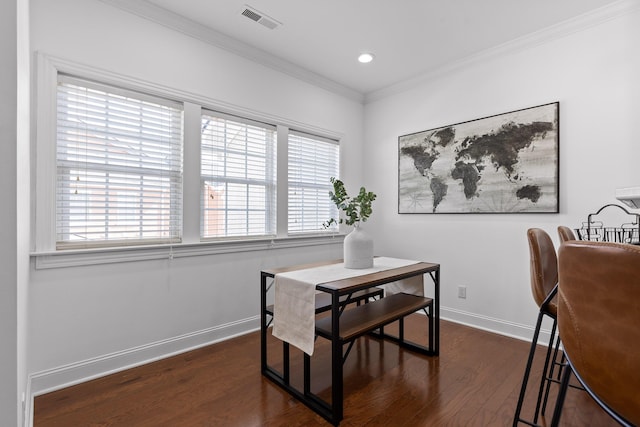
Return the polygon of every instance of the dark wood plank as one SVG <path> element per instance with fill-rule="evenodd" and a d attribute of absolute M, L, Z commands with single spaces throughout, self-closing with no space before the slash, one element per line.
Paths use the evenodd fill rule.
<path fill-rule="evenodd" d="M 388 296 L 379 300 L 344 311 L 340 318 L 340 339 L 344 341 L 349 341 L 357 337 L 417 311 L 432 304 L 433 299 L 408 294 L 400 293 L 394 295 Z M 316 321 L 316 330 L 318 334 L 326 338 L 331 338 L 331 317 L 325 317 Z"/>
<path fill-rule="evenodd" d="M 257 332 L 44 395 L 35 398 L 34 423 L 36 427 L 63 426 L 242 426 L 329 426 L 327 422 L 260 375 L 260 338 Z M 529 343 L 441 320 L 441 348 L 439 357 L 424 356 L 403 349 L 394 344 L 365 336 L 358 339 L 344 366 L 345 384 L 344 419 L 340 426 L 510 426 L 529 347 Z M 608 427 L 617 425 L 582 391 L 570 389 L 561 425 L 565 427 L 590 426 Z M 330 376 L 330 347 L 327 341 L 318 340 L 312 363 L 314 391 L 323 393 Z M 425 316 L 414 314 L 405 318 L 406 335 L 424 336 Z M 523 412 L 529 414 L 535 404 L 535 385 L 540 377 L 533 376 Z M 268 345 L 271 355 L 282 347 L 280 342 L 270 336 Z M 542 351 L 538 351 L 534 366 L 535 373 L 542 369 Z M 303 363 L 300 354 L 293 354 L 294 363 Z M 395 324 L 387 326 L 390 333 L 394 332 Z M 552 400 L 557 386 L 552 388 Z"/>
<path fill-rule="evenodd" d="M 333 291 L 348 292 L 360 289 L 364 286 L 368 287 L 372 285 L 376 286 L 401 280 L 423 274 L 434 272 L 439 269 L 439 264 L 423 262 L 418 263 L 405 266 L 354 277 L 324 283 L 317 285 L 317 289 L 329 292 Z"/>

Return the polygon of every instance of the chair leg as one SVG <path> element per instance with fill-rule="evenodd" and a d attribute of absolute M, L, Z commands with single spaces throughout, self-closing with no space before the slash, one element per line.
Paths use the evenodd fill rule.
<path fill-rule="evenodd" d="M 559 348 L 561 340 L 559 336 L 556 338 L 556 342 L 553 355 L 551 361 L 551 365 L 549 373 L 547 380 L 547 384 L 544 397 L 543 404 L 541 410 L 541 414 L 544 415 L 546 411 L 547 403 L 550 390 L 550 386 L 552 382 L 560 382 L 562 373 L 562 369 L 564 365 L 565 361 L 564 352 L 561 352 Z M 554 374 L 554 369 L 557 364 L 559 367 L 557 374 L 557 380 L 553 378 Z M 558 353 L 561 353 L 561 358 L 560 362 L 557 361 Z"/>
<path fill-rule="evenodd" d="M 540 311 L 537 321 L 533 336 L 530 350 L 528 360 L 526 366 L 522 384 L 521 389 L 514 416 L 513 427 L 517 427 L 518 423 L 521 421 L 523 421 L 520 416 L 525 395 L 528 381 L 534 357 L 541 325 L 543 319 L 544 313 Z"/>
<path fill-rule="evenodd" d="M 551 355 L 554 348 L 553 344 L 558 320 L 554 319 L 545 359 L 544 367 L 542 373 L 536 405 L 533 422 L 537 423 L 540 412 L 540 408 L 542 401 L 543 393 L 544 395 L 544 403 L 543 408 L 545 408 L 549 390 L 550 380 L 553 370 L 553 364 L 549 365 L 551 359 Z M 546 393 L 545 392 L 545 383 L 547 384 Z"/>
<path fill-rule="evenodd" d="M 564 371 L 562 377 L 554 411 L 551 423 L 551 427 L 557 427 L 559 424 L 562 410 L 564 402 L 566 396 L 566 392 L 569 385 L 570 377 L 572 373 L 572 368 L 568 363 L 563 367 Z"/>

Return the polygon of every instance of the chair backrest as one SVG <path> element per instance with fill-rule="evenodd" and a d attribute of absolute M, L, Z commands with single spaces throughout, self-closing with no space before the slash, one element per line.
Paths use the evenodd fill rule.
<path fill-rule="evenodd" d="M 579 241 L 573 241 L 562 244 L 559 250 L 559 280 L 558 325 L 565 352 L 575 371 L 582 379 L 586 388 L 591 391 L 608 407 L 634 425 L 640 425 L 640 247 L 627 244 Z"/>
<path fill-rule="evenodd" d="M 529 244 L 530 256 L 531 289 L 536 303 L 540 306 L 558 282 L 558 276 L 557 257 L 554 245 L 550 237 L 544 230 L 537 228 L 532 228 L 527 231 L 527 235 Z M 551 305 L 551 314 L 555 315 L 555 303 Z"/>
<path fill-rule="evenodd" d="M 568 227 L 564 226 L 558 226 L 557 230 L 559 238 L 561 243 L 568 241 L 577 240 L 575 235 L 573 231 Z"/>

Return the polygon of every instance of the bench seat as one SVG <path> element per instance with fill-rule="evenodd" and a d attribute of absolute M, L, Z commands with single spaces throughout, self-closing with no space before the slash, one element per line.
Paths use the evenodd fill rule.
<path fill-rule="evenodd" d="M 344 343 L 355 340 L 356 338 L 402 318 L 419 310 L 433 306 L 433 299 L 404 293 L 398 293 L 345 311 L 341 314 L 340 321 L 340 341 Z M 326 317 L 316 320 L 316 331 L 317 335 L 331 340 L 331 317 Z M 433 313 L 430 308 L 429 314 Z"/>

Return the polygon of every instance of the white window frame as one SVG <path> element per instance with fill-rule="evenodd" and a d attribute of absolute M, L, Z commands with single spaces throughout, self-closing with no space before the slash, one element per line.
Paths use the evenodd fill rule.
<path fill-rule="evenodd" d="M 338 233 L 297 236 L 289 236 L 287 232 L 287 142 L 289 129 L 340 141 L 344 138 L 343 134 L 304 123 L 247 109 L 208 98 L 51 56 L 44 53 L 38 53 L 36 61 L 36 111 L 33 213 L 32 255 L 37 269 L 54 268 L 141 260 L 160 259 L 283 248 L 340 244 L 344 236 Z M 55 193 L 56 177 L 56 102 L 58 73 L 62 73 L 183 103 L 184 118 L 183 177 L 183 225 L 182 242 L 171 244 L 108 247 L 104 248 L 56 250 L 56 197 Z M 277 127 L 277 236 L 260 239 L 250 239 L 203 241 L 200 236 L 200 122 L 203 109 L 223 112 L 227 114 L 266 123 L 274 123 Z"/>
<path fill-rule="evenodd" d="M 63 74 L 58 74 L 58 106 L 63 98 L 66 112 L 62 117 L 65 123 L 64 133 L 58 128 L 56 143 L 58 149 L 66 146 L 69 154 L 57 153 L 57 200 L 56 204 L 57 238 L 56 249 L 86 248 L 173 243 L 180 242 L 182 237 L 182 186 L 183 104 L 176 102 Z M 159 188 L 146 187 L 144 182 L 150 180 L 156 184 L 162 179 L 162 202 L 159 221 L 140 215 L 140 205 L 144 204 L 143 213 L 157 201 L 148 198 L 148 193 L 153 191 L 157 198 Z M 154 136 L 141 126 L 158 126 L 147 117 L 139 118 L 143 111 L 165 118 L 162 136 Z M 87 226 L 92 214 L 82 203 L 92 204 L 94 208 L 104 209 L 105 222 L 101 227 Z M 89 98 L 98 100 L 93 114 L 101 113 L 100 122 L 92 124 L 88 114 L 86 122 L 78 121 L 89 104 Z M 91 186 L 104 189 L 104 205 L 91 203 Z M 163 156 L 171 163 L 159 162 L 160 158 L 144 151 L 150 145 L 163 150 Z M 116 105 L 131 109 L 127 116 L 117 117 L 123 113 L 108 112 Z M 79 213 L 86 228 L 78 228 L 72 218 Z M 153 225 L 157 232 L 150 234 L 139 228 Z M 126 127 L 124 137 L 119 136 L 118 122 Z M 132 227 L 120 223 L 121 218 L 136 225 Z M 72 238 L 73 233 L 80 233 L 86 240 Z M 90 159 L 97 154 L 103 162 L 95 162 Z M 127 152 L 126 163 L 122 160 L 120 152 Z M 102 175 L 104 180 L 94 181 L 93 177 Z M 59 110 L 56 123 L 59 127 L 61 118 Z M 106 234 L 103 238 L 96 238 L 100 231 Z M 73 198 L 81 202 L 74 206 Z M 74 113 L 80 106 L 79 117 Z M 94 136 L 96 144 L 89 142 Z M 108 236 L 114 233 L 118 238 Z M 116 156 L 110 161 L 109 156 Z M 76 171 L 72 176 L 69 171 Z"/>
<path fill-rule="evenodd" d="M 289 143 L 292 138 L 299 138 L 303 141 L 313 142 L 315 148 L 319 148 L 316 143 L 324 144 L 326 149 L 331 150 L 337 150 L 338 159 L 336 159 L 335 170 L 329 171 L 330 167 L 322 168 L 323 161 L 318 150 L 314 150 L 313 154 L 316 160 L 310 159 L 304 170 L 313 173 L 308 173 L 306 177 L 299 177 L 300 180 L 294 181 L 291 175 L 287 181 L 287 189 L 289 193 L 293 187 L 303 190 L 303 193 L 307 192 L 314 198 L 314 193 L 327 195 L 325 206 L 317 207 L 311 209 L 311 215 L 305 214 L 304 209 L 299 213 L 302 215 L 302 230 L 291 230 L 287 224 L 288 234 L 292 236 L 305 234 L 330 233 L 336 233 L 338 230 L 338 225 L 334 224 L 324 230 L 323 224 L 331 218 L 337 219 L 339 214 L 336 206 L 331 201 L 328 196 L 329 191 L 334 190 L 330 180 L 331 177 L 339 178 L 340 161 L 339 160 L 339 141 L 334 140 L 291 129 L 289 131 Z M 305 223 L 305 217 L 314 216 L 318 228 L 309 228 Z M 325 177 L 323 177 L 324 181 L 318 181 L 319 175 L 325 172 L 331 172 Z M 289 171 L 291 169 L 291 157 L 287 163 Z M 291 147 L 288 146 L 286 151 L 291 152 Z M 327 210 L 322 216 L 323 209 Z M 291 208 L 289 202 L 287 207 Z M 291 219 L 291 215 L 288 215 L 289 219 Z M 308 170 L 309 167 L 314 170 Z"/>
<path fill-rule="evenodd" d="M 227 171 L 223 171 L 217 176 L 209 175 L 213 171 L 208 171 L 201 167 L 201 176 L 200 187 L 203 192 L 207 180 L 214 180 L 227 186 L 232 185 L 263 187 L 265 192 L 265 202 L 258 211 L 264 210 L 264 223 L 265 232 L 260 234 L 248 232 L 242 236 L 232 232 L 218 236 L 205 236 L 205 218 L 206 214 L 205 195 L 201 193 L 201 207 L 200 236 L 203 241 L 211 241 L 229 239 L 241 239 L 272 238 L 276 236 L 276 223 L 277 207 L 276 196 L 278 183 L 276 174 L 277 168 L 277 127 L 278 126 L 210 110 L 202 110 L 201 118 L 208 117 L 222 120 L 237 124 L 248 129 L 263 129 L 268 132 L 273 132 L 273 139 L 265 142 L 265 153 L 238 152 L 237 154 L 242 157 L 244 161 L 249 161 L 253 158 L 259 161 L 263 153 L 265 157 L 265 178 L 227 175 Z M 240 212 L 249 215 L 251 208 L 248 203 Z M 232 210 L 226 202 L 223 211 L 226 216 Z M 203 150 L 203 142 L 201 139 L 201 160 L 204 155 Z M 224 224 L 229 224 L 228 217 Z"/>

